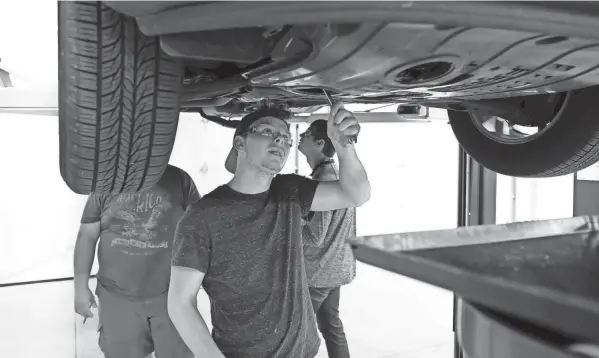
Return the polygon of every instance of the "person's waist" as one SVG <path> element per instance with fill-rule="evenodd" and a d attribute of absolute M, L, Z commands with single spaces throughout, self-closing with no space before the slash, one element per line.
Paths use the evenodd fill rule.
<path fill-rule="evenodd" d="M 349 242 L 341 242 L 330 244 L 332 243 L 324 241 L 322 245 L 313 245 L 309 243 L 304 244 L 303 248 L 304 252 L 304 256 L 306 260 L 338 259 L 342 259 L 346 257 L 353 257 L 353 251 Z"/>
<path fill-rule="evenodd" d="M 305 336 L 301 332 L 311 327 L 300 327 L 297 325 L 289 325 L 285 329 L 274 334 L 265 332 L 259 339 L 235 339 L 235 335 L 233 335 L 223 332 L 219 334 L 216 327 L 213 331 L 213 338 L 216 344 L 226 357 L 241 357 L 245 358 L 256 357 L 281 358 L 294 357 L 311 358 L 315 357 L 318 352 L 321 342 L 315 327 Z M 293 335 L 292 341 L 290 341 L 289 328 L 297 328 Z M 247 333 L 248 331 L 237 326 L 235 331 L 242 331 Z M 305 354 L 295 354 L 302 350 Z"/>
<path fill-rule="evenodd" d="M 152 300 L 164 296 L 168 294 L 168 284 L 165 288 L 153 290 L 133 289 L 129 288 L 121 287 L 115 282 L 99 274 L 97 276 L 97 285 L 96 292 L 102 289 L 109 293 L 130 301 L 141 301 Z"/>

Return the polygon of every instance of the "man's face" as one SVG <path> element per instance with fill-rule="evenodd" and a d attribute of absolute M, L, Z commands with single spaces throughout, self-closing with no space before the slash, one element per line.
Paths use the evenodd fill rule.
<path fill-rule="evenodd" d="M 259 168 L 265 172 L 271 174 L 279 173 L 283 168 L 287 160 L 292 143 L 289 129 L 285 122 L 280 119 L 273 117 L 265 117 L 258 120 L 251 125 L 244 140 L 245 144 L 244 149 L 246 157 L 250 165 Z"/>
<path fill-rule="evenodd" d="M 321 148 L 311 132 L 310 128 L 300 135 L 300 140 L 298 146 L 298 150 L 303 154 L 308 157 L 313 155 L 321 151 Z"/>

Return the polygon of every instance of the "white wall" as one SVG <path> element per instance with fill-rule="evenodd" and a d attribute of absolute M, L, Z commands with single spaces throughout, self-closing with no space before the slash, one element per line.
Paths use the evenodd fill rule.
<path fill-rule="evenodd" d="M 438 120 L 427 123 L 362 123 L 362 128 L 356 148 L 368 174 L 372 189 L 370 201 L 357 210 L 357 226 L 358 236 L 398 232 L 443 229 L 457 227 L 458 144 L 447 121 L 443 119 L 443 114 L 436 113 Z M 304 157 L 300 154 L 298 163 L 300 175 L 309 176 L 311 170 Z M 292 161 L 294 155 L 290 155 L 290 160 L 285 168 L 289 172 L 293 171 Z M 300 134 L 308 128 L 307 124 L 298 124 Z M 295 133 L 295 124 L 292 129 Z"/>
<path fill-rule="evenodd" d="M 80 217 L 87 196 L 73 194 L 63 182 L 59 170 L 58 147 L 58 126 L 57 117 L 1 114 L 0 119 L 0 152 L 4 153 L 0 189 L 4 202 L 0 207 L 0 238 L 4 247 L 0 252 L 0 283 L 34 280 L 72 276 L 72 255 Z M 360 235 L 392 232 L 446 228 L 455 226 L 457 190 L 457 144 L 448 125 L 443 121 L 423 124 L 364 124 L 357 146 L 372 183 L 372 196 L 370 202 L 358 210 L 358 230 Z M 206 194 L 232 177 L 224 168 L 224 161 L 231 146 L 233 131 L 205 120 L 196 114 L 185 113 L 181 115 L 175 144 L 170 162 L 187 171 L 193 178 L 201 194 Z M 302 154 L 297 157 L 293 151 L 283 172 L 294 172 L 297 164 L 301 175 L 309 175 L 311 171 Z M 307 125 L 292 125 L 292 132 L 305 130 Z"/>
<path fill-rule="evenodd" d="M 0 152 L 2 156 L 2 166 L 0 178 L 0 196 L 2 200 L 0 207 L 0 283 L 45 279 L 72 276 L 72 252 L 78 229 L 78 223 L 87 197 L 70 192 L 60 176 L 58 150 L 58 122 L 56 117 L 0 114 Z"/>
<path fill-rule="evenodd" d="M 367 170 L 371 184 L 371 200 L 357 210 L 358 235 L 365 235 L 452 228 L 457 226 L 458 145 L 447 121 L 436 121 L 431 123 L 419 124 L 398 123 L 394 124 L 364 124 L 358 145 L 360 156 Z"/>
<path fill-rule="evenodd" d="M 6 2 L 2 2 L 0 29 L 0 68 L 10 72 L 13 85 L 18 87 L 41 88 L 39 87 L 56 88 L 57 84 L 58 52 L 57 27 L 58 10 L 57 1 L 35 0 L 37 1 L 15 1 L 8 6 Z"/>
<path fill-rule="evenodd" d="M 234 130 L 217 125 L 202 118 L 199 114 L 187 113 L 182 113 L 180 117 L 175 144 L 171 156 L 170 163 L 179 167 L 189 173 L 202 195 L 206 194 L 222 184 L 230 180 L 232 176 L 224 167 L 224 162 L 231 147 Z"/>
<path fill-rule="evenodd" d="M 569 217 L 573 217 L 574 179 L 574 174 L 551 178 L 515 178 L 497 174 L 496 224 L 501 224 L 510 222 L 544 220 Z"/>

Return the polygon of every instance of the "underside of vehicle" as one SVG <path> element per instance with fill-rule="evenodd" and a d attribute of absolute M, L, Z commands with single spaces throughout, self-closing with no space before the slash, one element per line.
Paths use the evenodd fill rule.
<path fill-rule="evenodd" d="M 197 112 L 208 119 L 233 128 L 236 122 L 227 120 L 265 106 L 282 108 L 294 113 L 309 113 L 329 104 L 323 90 L 345 103 L 404 103 L 447 109 L 454 133 L 465 150 L 484 166 L 506 175 L 536 177 L 570 174 L 599 160 L 599 122 L 596 117 L 599 76 L 599 5 L 593 3 L 439 2 L 117 2 L 61 2 L 59 6 L 61 174 L 75 193 L 112 193 L 140 190 L 156 182 L 165 168 L 174 140 L 179 112 Z"/>

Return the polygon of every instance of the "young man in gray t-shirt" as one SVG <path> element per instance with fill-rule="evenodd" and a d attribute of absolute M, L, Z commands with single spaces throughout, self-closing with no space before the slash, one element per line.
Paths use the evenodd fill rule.
<path fill-rule="evenodd" d="M 184 340 L 197 357 L 210 358 L 259 358 L 311 358 L 316 355 L 320 344 L 306 276 L 302 245 L 301 220 L 311 211 L 322 211 L 359 206 L 370 198 L 370 186 L 366 173 L 352 144 L 347 142 L 347 136 L 359 133 L 359 125 L 355 117 L 338 103 L 332 108 L 328 126 L 328 133 L 339 155 L 340 177 L 338 181 L 319 182 L 296 175 L 278 175 L 286 161 L 292 144 L 288 124 L 279 110 L 267 109 L 252 113 L 243 118 L 235 132 L 232 149 L 224 166 L 235 175 L 228 184 L 219 187 L 187 209 L 178 225 L 175 240 L 168 305 L 170 317 Z M 196 296 L 203 285 L 210 299 L 213 330 L 211 336 L 196 306 Z"/>
<path fill-rule="evenodd" d="M 342 322 L 339 316 L 339 307 L 341 286 L 350 283 L 355 277 L 356 264 L 353 251 L 347 239 L 356 235 L 355 208 L 348 208 L 331 211 L 312 213 L 303 228 L 303 236 L 308 239 L 304 244 L 304 256 L 307 276 L 313 307 L 316 314 L 318 326 L 325 340 L 329 358 L 350 358 L 349 350 Z M 319 181 L 334 181 L 339 179 L 337 166 L 333 158 L 336 150 L 327 134 L 327 120 L 315 120 L 310 126 L 300 137 L 299 149 L 305 156 L 312 170 L 311 177 Z"/>
<path fill-rule="evenodd" d="M 106 195 L 90 195 L 84 208 L 74 256 L 75 311 L 86 318 L 93 317 L 90 306 L 98 306 L 89 287 L 89 278 L 98 241 L 98 255 L 99 267 L 96 292 L 99 302 L 99 345 L 107 358 L 145 358 L 154 351 L 157 358 L 193 358 L 192 354 L 179 335 L 168 316 L 166 299 L 169 285 L 172 246 L 177 223 L 187 207 L 201 198 L 190 176 L 179 168 L 169 165 L 156 185 L 149 189 L 134 194 Z"/>

